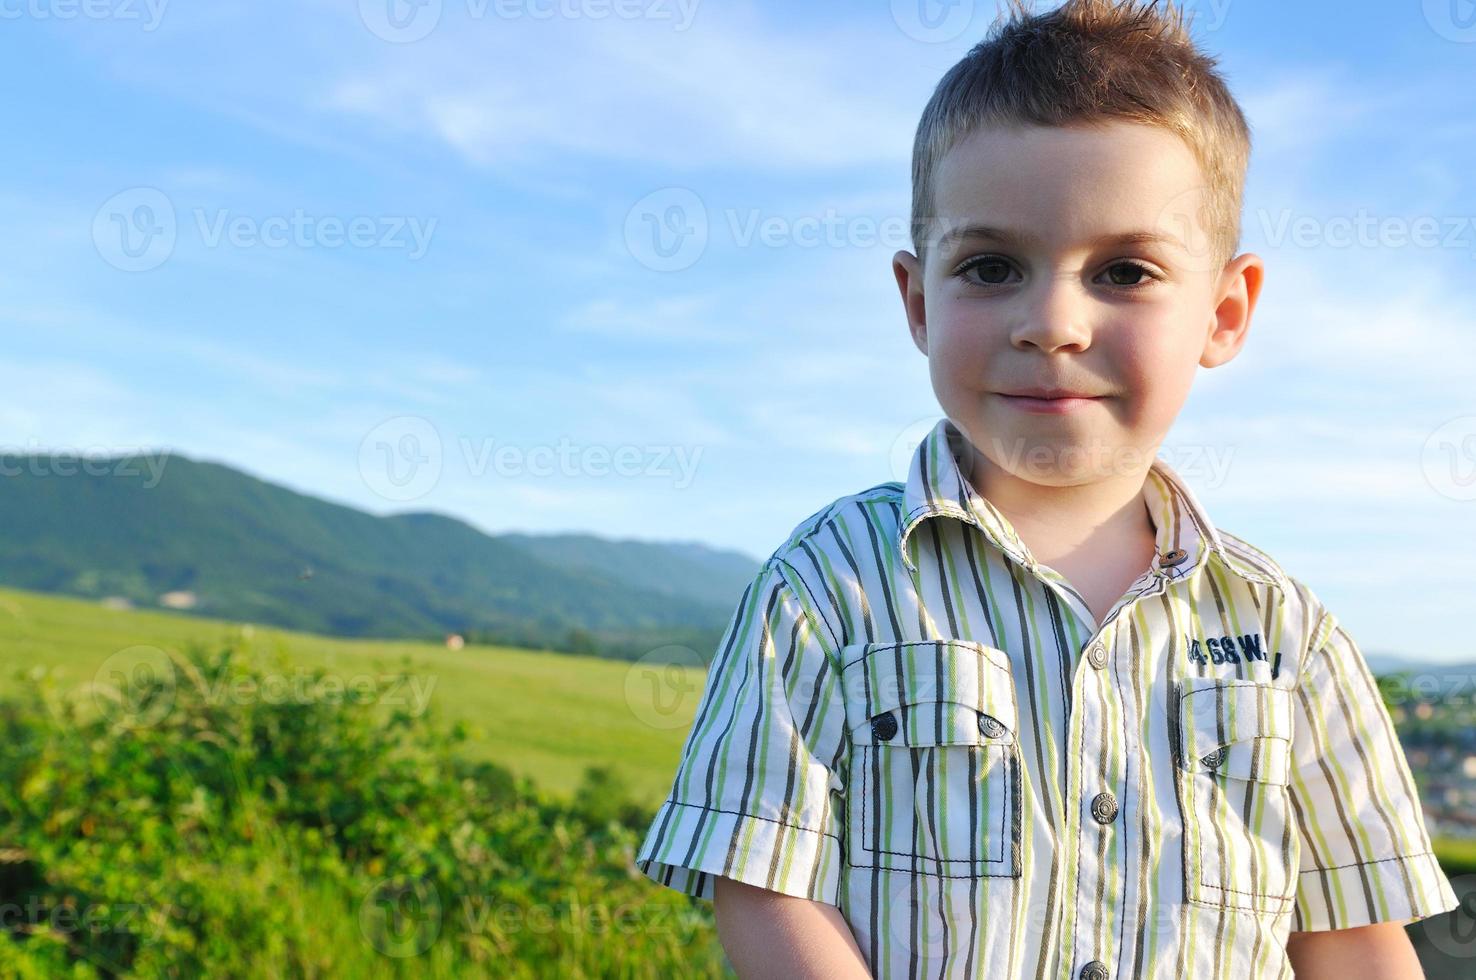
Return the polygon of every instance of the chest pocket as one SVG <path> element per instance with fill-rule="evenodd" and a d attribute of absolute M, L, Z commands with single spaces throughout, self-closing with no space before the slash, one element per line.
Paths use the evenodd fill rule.
<path fill-rule="evenodd" d="M 878 867 L 949 877 L 1020 876 L 1021 803 L 1016 698 L 1008 657 L 1004 652 L 972 641 L 945 639 L 852 645 L 844 649 L 842 679 L 851 748 L 847 803 L 847 862 L 854 867 Z"/>
<path fill-rule="evenodd" d="M 1201 904 L 1273 913 L 1288 911 L 1296 895 L 1297 839 L 1289 800 L 1293 706 L 1291 690 L 1257 681 L 1192 676 L 1179 682 L 1176 771 L 1184 820 L 1185 900 Z"/>

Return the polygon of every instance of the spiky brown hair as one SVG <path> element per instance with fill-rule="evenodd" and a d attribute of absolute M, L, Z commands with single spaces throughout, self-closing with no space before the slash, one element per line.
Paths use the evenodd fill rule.
<path fill-rule="evenodd" d="M 1064 126 L 1126 120 L 1158 126 L 1180 136 L 1198 161 L 1206 189 L 1201 220 L 1220 268 L 1231 260 L 1238 249 L 1245 176 L 1250 154 L 1250 131 L 1243 114 L 1217 68 L 1217 60 L 1199 50 L 1190 35 L 1184 12 L 1169 0 L 1069 0 L 1051 11 L 1034 14 L 1032 0 L 1008 0 L 988 34 L 943 76 L 925 108 L 916 133 L 912 162 L 912 239 L 918 255 L 925 262 L 936 202 L 934 178 L 940 161 L 958 143 L 981 126 Z"/>

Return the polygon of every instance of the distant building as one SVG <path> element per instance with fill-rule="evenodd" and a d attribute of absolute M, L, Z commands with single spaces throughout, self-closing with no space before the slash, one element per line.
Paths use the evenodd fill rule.
<path fill-rule="evenodd" d="M 194 607 L 198 601 L 194 592 L 183 590 L 167 592 L 159 596 L 159 602 L 163 607 L 178 609 L 188 609 Z"/>
<path fill-rule="evenodd" d="M 448 634 L 445 639 L 445 644 L 448 649 L 453 650 L 460 650 L 464 647 L 465 643 L 464 637 L 459 634 Z"/>
<path fill-rule="evenodd" d="M 126 597 L 120 596 L 106 596 L 99 601 L 103 607 L 112 610 L 130 610 L 134 608 L 133 602 Z"/>

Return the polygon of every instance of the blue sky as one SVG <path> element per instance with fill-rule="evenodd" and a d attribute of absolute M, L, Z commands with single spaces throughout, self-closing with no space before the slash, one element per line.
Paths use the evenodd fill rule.
<path fill-rule="evenodd" d="M 917 116 L 937 79 L 986 29 L 994 4 L 896 2 L 747 3 L 664 0 L 296 0 L 292 1 L 0 0 L 0 111 L 9 137 L 0 200 L 0 319 L 9 357 L 0 428 L 8 447 L 97 454 L 149 449 L 226 462 L 266 479 L 372 511 L 443 510 L 492 532 L 584 530 L 619 538 L 697 540 L 765 556 L 801 518 L 838 496 L 904 475 L 909 447 L 939 415 L 923 358 L 910 343 L 889 264 L 909 195 L 908 159 Z M 1232 364 L 1202 374 L 1162 452 L 1189 480 L 1217 523 L 1267 550 L 1318 593 L 1368 651 L 1469 659 L 1476 534 L 1476 187 L 1476 6 L 1468 0 L 1345 3 L 1220 0 L 1192 4 L 1198 36 L 1219 59 L 1256 132 L 1241 246 L 1266 258 L 1269 273 L 1248 346 Z M 1228 465 L 1195 463 L 1194 446 Z"/>

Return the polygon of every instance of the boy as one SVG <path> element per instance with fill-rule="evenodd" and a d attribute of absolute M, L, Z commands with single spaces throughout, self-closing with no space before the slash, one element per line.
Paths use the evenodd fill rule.
<path fill-rule="evenodd" d="M 1187 396 L 1196 369 L 1229 362 L 1244 343 L 1265 267 L 1255 254 L 1235 255 L 1250 134 L 1213 61 L 1195 50 L 1179 11 L 1141 0 L 1075 0 L 1037 17 L 1012 0 L 1011 17 L 945 75 L 924 112 L 914 150 L 914 246 L 893 259 L 908 321 L 946 415 L 917 449 L 908 477 L 839 499 L 799 523 L 746 589 L 714 659 L 674 783 L 635 860 L 656 881 L 715 902 L 720 939 L 743 976 L 1236 979 L 1422 975 L 1402 924 L 1458 905 L 1433 855 L 1410 771 L 1373 679 L 1354 641 L 1316 595 L 1260 550 L 1214 526 L 1184 481 L 1154 454 Z"/>

